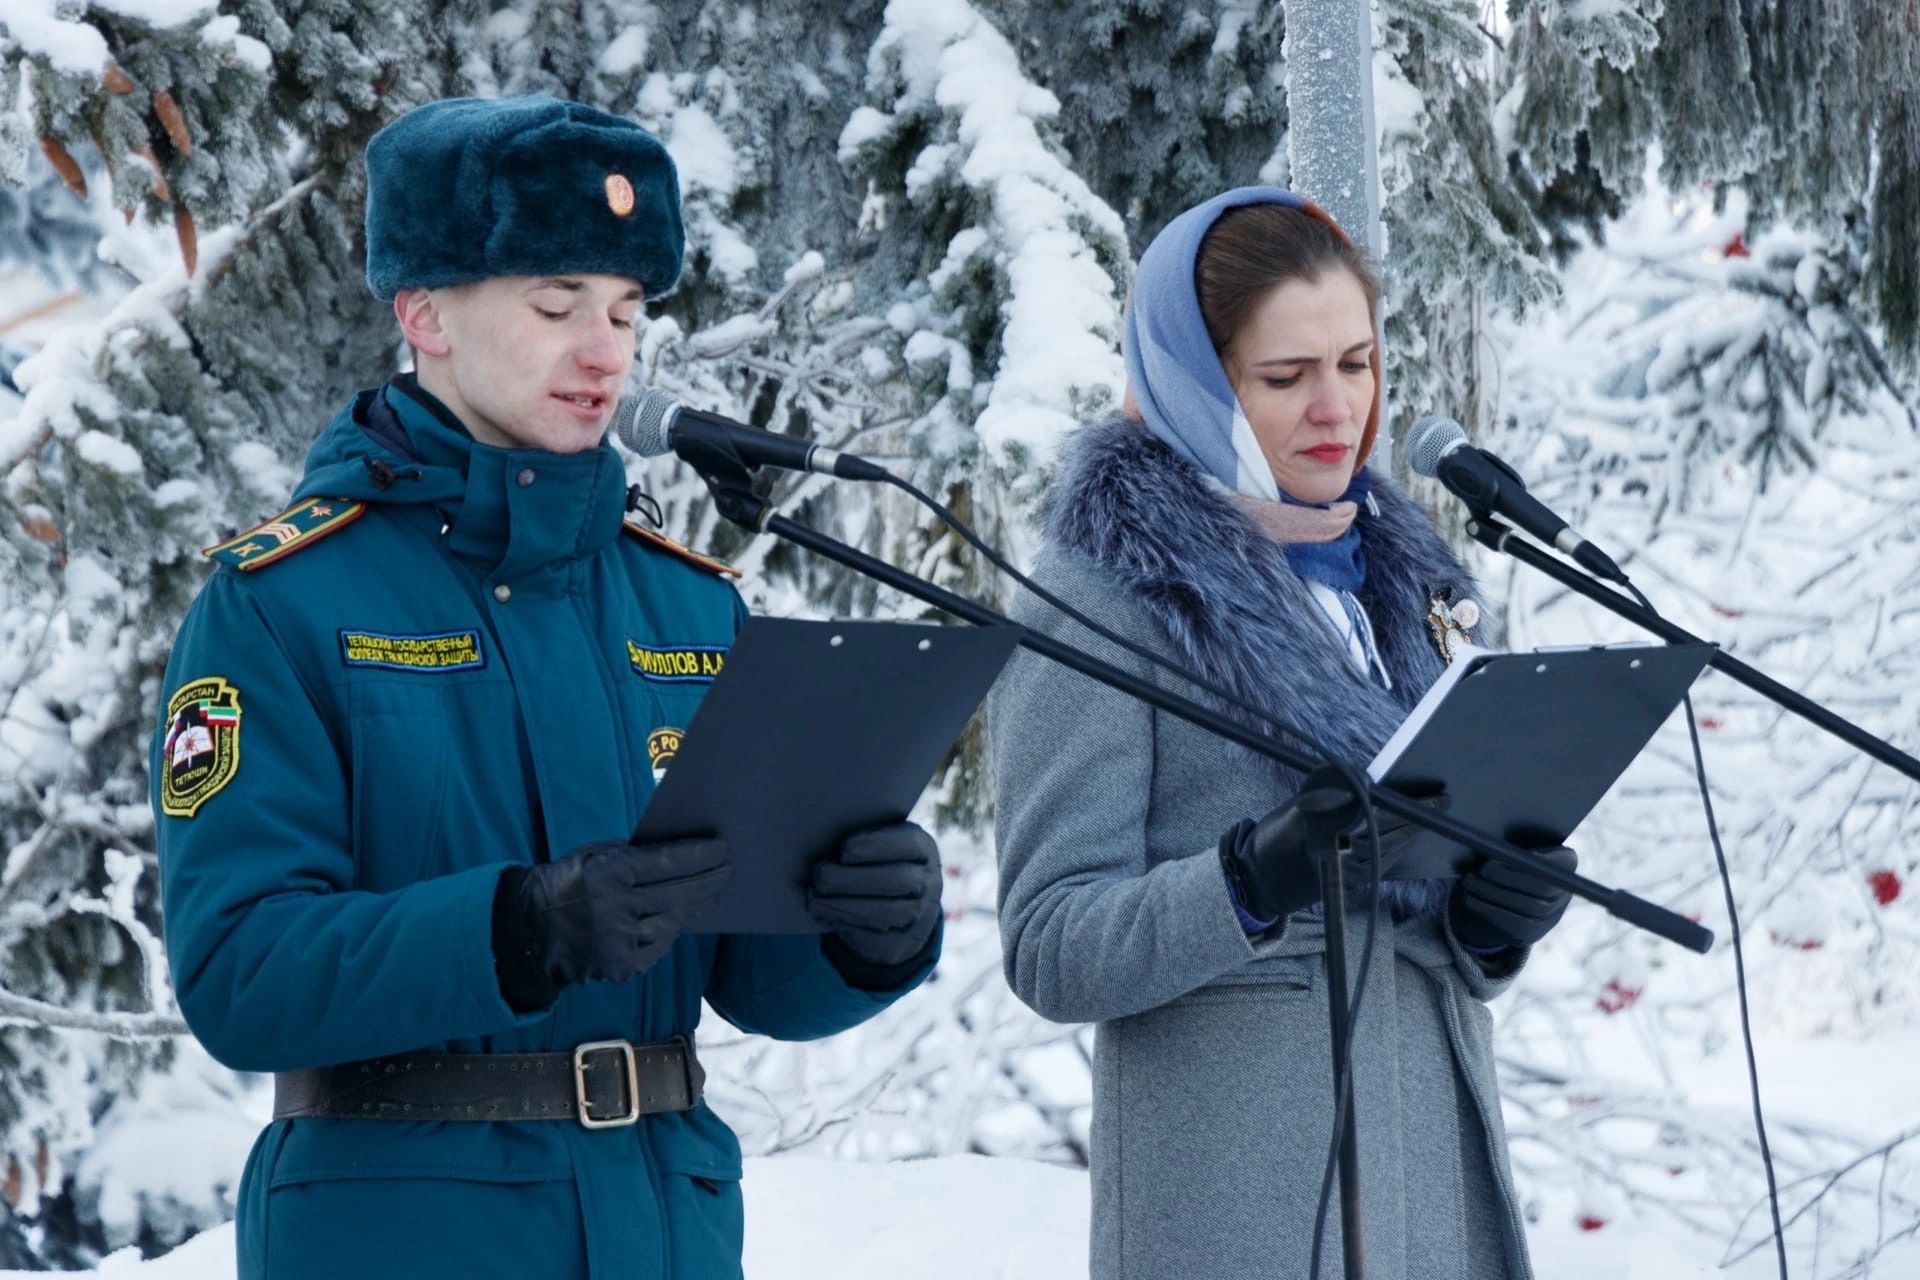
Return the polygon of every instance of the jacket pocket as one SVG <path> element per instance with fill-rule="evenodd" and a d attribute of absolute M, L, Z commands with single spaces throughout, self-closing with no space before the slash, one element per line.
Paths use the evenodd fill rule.
<path fill-rule="evenodd" d="M 1170 1004 L 1260 1001 L 1281 1002 L 1305 998 L 1323 982 L 1318 956 L 1302 957 L 1289 956 L 1254 961 L 1240 966 L 1221 975 Z"/>
<path fill-rule="evenodd" d="M 703 1107 L 680 1118 L 663 1118 L 654 1135 L 653 1145 L 660 1174 L 662 1205 L 670 1236 L 669 1272 L 676 1280 L 740 1280 L 744 1237 L 742 1166 L 737 1143 L 730 1134 L 708 1132 L 721 1122 Z"/>
<path fill-rule="evenodd" d="M 266 1194 L 265 1251 L 272 1260 L 272 1280 L 335 1280 L 339 1277 L 530 1276 L 572 1280 L 587 1276 L 585 1239 L 576 1190 L 571 1180 L 499 1181 L 455 1177 L 377 1176 L 281 1181 Z"/>

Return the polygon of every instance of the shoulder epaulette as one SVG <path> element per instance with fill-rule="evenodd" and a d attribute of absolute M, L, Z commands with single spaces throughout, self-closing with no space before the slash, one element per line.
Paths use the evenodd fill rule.
<path fill-rule="evenodd" d="M 241 571 L 251 571 L 283 558 L 335 532 L 356 520 L 367 511 L 367 503 L 321 498 L 305 500 L 232 539 L 204 550 L 202 555 Z"/>
<path fill-rule="evenodd" d="M 622 526 L 625 532 L 670 554 L 711 572 L 737 578 L 741 576 L 740 571 L 720 560 L 701 554 L 660 534 L 631 521 L 625 521 Z"/>

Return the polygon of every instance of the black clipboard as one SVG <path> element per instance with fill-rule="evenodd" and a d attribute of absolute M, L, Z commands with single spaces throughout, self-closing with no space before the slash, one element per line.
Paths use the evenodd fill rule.
<path fill-rule="evenodd" d="M 1697 644 L 1580 647 L 1525 653 L 1468 653 L 1449 669 L 1368 768 L 1375 781 L 1414 796 L 1443 784 L 1450 798 L 1448 816 L 1514 843 L 1539 847 L 1564 843 L 1671 715 L 1711 657 L 1713 645 Z M 1461 844 L 1422 829 L 1400 855 L 1389 876 L 1396 879 L 1459 875 L 1482 858 Z"/>
<path fill-rule="evenodd" d="M 636 843 L 713 833 L 726 839 L 736 870 L 728 889 L 686 926 L 693 932 L 805 933 L 822 931 L 804 909 L 806 868 L 851 831 L 904 819 L 1014 650 L 1018 629 L 873 622 L 828 622 L 752 617 L 729 650 L 723 672 L 708 691 L 635 831 Z"/>

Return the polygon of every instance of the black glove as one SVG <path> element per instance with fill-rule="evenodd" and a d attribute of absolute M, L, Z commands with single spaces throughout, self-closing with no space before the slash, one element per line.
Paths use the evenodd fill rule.
<path fill-rule="evenodd" d="M 1569 905 L 1570 893 L 1533 874 L 1531 870 L 1488 859 L 1457 880 L 1449 899 L 1449 920 L 1455 937 L 1467 947 L 1488 953 L 1505 947 L 1522 947 L 1534 945 L 1556 925 Z M 1577 855 L 1570 848 L 1562 846 L 1533 850 L 1544 861 L 1569 872 L 1578 868 Z"/>
<path fill-rule="evenodd" d="M 549 1005 L 564 985 L 590 980 L 621 981 L 652 966 L 674 943 L 692 912 L 723 891 L 734 873 L 724 843 L 716 838 L 696 838 L 643 845 L 617 841 L 589 844 L 554 862 L 511 867 L 502 875 L 494 900 L 492 923 L 493 949 L 502 992 L 511 1007 L 523 1012 Z"/>
<path fill-rule="evenodd" d="M 822 945 L 829 959 L 850 983 L 871 990 L 886 990 L 898 985 L 924 964 L 934 944 L 941 913 L 941 866 L 937 844 L 923 829 L 911 823 L 899 823 L 860 832 L 848 837 L 837 852 L 812 864 L 806 899 L 809 914 L 830 930 Z"/>
<path fill-rule="evenodd" d="M 1299 794 L 1257 821 L 1243 820 L 1222 834 L 1218 850 L 1224 873 L 1246 913 L 1262 920 L 1276 920 L 1318 902 L 1321 897 L 1320 871 L 1312 854 L 1341 832 L 1349 833 L 1353 851 L 1346 857 L 1344 876 L 1352 883 L 1367 883 L 1376 857 L 1383 876 L 1422 829 L 1383 811 L 1376 814 L 1380 837 L 1377 851 L 1366 829 L 1362 804 L 1353 794 L 1344 773 L 1324 765 L 1305 775 Z M 1449 799 L 1443 792 L 1419 799 L 1422 805 L 1444 812 Z"/>

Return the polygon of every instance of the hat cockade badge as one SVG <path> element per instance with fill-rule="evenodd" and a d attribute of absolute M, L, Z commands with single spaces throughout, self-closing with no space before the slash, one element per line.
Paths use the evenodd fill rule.
<path fill-rule="evenodd" d="M 605 190 L 608 206 L 615 215 L 621 217 L 629 216 L 635 206 L 635 193 L 631 182 L 623 175 L 616 173 L 608 175 L 605 181 Z"/>

